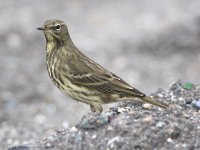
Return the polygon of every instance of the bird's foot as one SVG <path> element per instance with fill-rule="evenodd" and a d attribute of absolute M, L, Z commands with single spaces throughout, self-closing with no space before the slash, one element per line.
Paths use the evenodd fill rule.
<path fill-rule="evenodd" d="M 90 107 L 90 109 L 94 115 L 95 114 L 100 115 L 102 113 L 103 109 L 101 105 L 96 103 L 95 104 L 91 104 Z"/>

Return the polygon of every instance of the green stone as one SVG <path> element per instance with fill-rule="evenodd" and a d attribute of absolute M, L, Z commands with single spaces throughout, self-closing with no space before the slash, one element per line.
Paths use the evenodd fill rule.
<path fill-rule="evenodd" d="M 189 90 L 191 90 L 193 88 L 193 84 L 189 82 L 188 82 L 184 84 L 183 83 L 183 88 Z"/>

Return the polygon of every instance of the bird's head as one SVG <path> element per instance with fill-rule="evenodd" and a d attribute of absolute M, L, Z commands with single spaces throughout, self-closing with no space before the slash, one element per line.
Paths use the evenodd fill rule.
<path fill-rule="evenodd" d="M 42 30 L 45 35 L 47 42 L 49 41 L 49 42 L 57 40 L 59 41 L 63 41 L 63 42 L 68 40 L 69 38 L 70 40 L 70 35 L 69 35 L 67 27 L 63 21 L 55 19 L 51 20 L 49 20 L 45 21 L 44 25 L 41 27 L 36 28 L 39 30 Z"/>

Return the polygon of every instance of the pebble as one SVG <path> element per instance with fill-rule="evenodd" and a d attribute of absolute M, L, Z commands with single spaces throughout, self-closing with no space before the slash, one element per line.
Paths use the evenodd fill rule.
<path fill-rule="evenodd" d="M 196 101 L 193 102 L 193 107 L 199 110 L 200 110 L 200 100 Z"/>
<path fill-rule="evenodd" d="M 104 113 L 100 115 L 92 115 L 88 117 L 83 118 L 80 123 L 80 126 L 85 129 L 94 129 L 109 123 L 109 120 L 111 113 Z"/>
<path fill-rule="evenodd" d="M 119 113 L 126 112 L 126 109 L 124 108 L 118 108 L 118 110 L 117 110 Z"/>
<path fill-rule="evenodd" d="M 53 148 L 53 144 L 49 142 L 47 143 L 46 144 L 46 148 Z"/>
<path fill-rule="evenodd" d="M 107 129 L 108 131 L 112 131 L 113 129 L 114 128 L 110 125 L 108 125 Z"/>
<path fill-rule="evenodd" d="M 172 143 L 170 142 L 174 141 L 170 138 L 168 138 L 167 141 L 168 143 Z"/>
<path fill-rule="evenodd" d="M 27 146 L 15 146 L 8 149 L 9 150 L 29 150 L 31 149 Z"/>
<path fill-rule="evenodd" d="M 171 91 L 175 91 L 175 90 L 180 88 L 181 86 L 182 88 L 182 84 L 180 80 L 173 82 L 170 84 L 170 89 Z"/>
<path fill-rule="evenodd" d="M 50 136 L 46 139 L 49 141 L 53 141 L 54 139 L 54 137 L 52 136 Z"/>
<path fill-rule="evenodd" d="M 165 122 L 161 122 L 161 121 L 157 123 L 156 126 L 159 127 L 163 127 L 165 124 Z"/>
<path fill-rule="evenodd" d="M 78 142 L 82 141 L 82 139 L 83 135 L 81 131 L 78 131 L 75 137 L 75 143 L 80 143 Z"/>
<path fill-rule="evenodd" d="M 107 146 L 110 146 L 112 149 L 114 146 L 115 142 L 119 141 L 120 137 L 118 136 L 117 136 L 113 138 L 108 141 Z"/>
<path fill-rule="evenodd" d="M 145 103 L 143 105 L 144 108 L 149 109 L 153 106 L 151 105 L 153 104 Z"/>
<path fill-rule="evenodd" d="M 183 88 L 187 90 L 191 90 L 193 88 L 193 84 L 189 82 L 188 82 L 184 84 L 183 83 Z"/>
<path fill-rule="evenodd" d="M 130 115 L 136 114 L 135 113 L 135 111 L 132 110 L 127 113 Z"/>
<path fill-rule="evenodd" d="M 164 96 L 164 94 L 163 96 L 160 92 L 157 96 L 160 98 L 163 98 Z"/>
<path fill-rule="evenodd" d="M 95 134 L 91 137 L 94 139 L 98 136 Z"/>
<path fill-rule="evenodd" d="M 145 117 L 143 120 L 143 122 L 149 122 L 153 121 L 153 117 L 151 116 L 147 116 L 149 117 Z"/>
<path fill-rule="evenodd" d="M 70 132 L 77 132 L 79 130 L 77 128 L 73 126 L 70 130 Z"/>

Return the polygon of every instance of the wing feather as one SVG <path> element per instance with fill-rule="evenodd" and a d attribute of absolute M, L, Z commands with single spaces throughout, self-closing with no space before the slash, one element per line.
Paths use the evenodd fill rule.
<path fill-rule="evenodd" d="M 108 74 L 98 73 L 88 73 L 86 74 L 82 74 L 76 75 L 72 74 L 68 74 L 68 79 L 74 84 L 87 87 L 98 91 L 113 94 L 118 94 L 136 96 L 141 97 L 145 96 L 143 93 L 136 89 L 132 87 L 127 83 L 123 80 L 118 77 L 112 73 Z"/>

